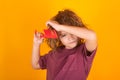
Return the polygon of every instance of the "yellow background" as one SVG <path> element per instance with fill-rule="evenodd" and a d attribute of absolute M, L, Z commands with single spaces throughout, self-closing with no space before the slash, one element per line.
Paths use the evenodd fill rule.
<path fill-rule="evenodd" d="M 120 57 L 120 51 L 119 47 L 120 43 L 120 13 L 120 0 L 0 0 L 0 80 L 45 80 L 46 72 L 45 70 L 33 70 L 31 64 L 31 56 L 32 52 L 33 36 L 34 30 L 37 29 L 38 31 L 42 31 L 45 27 L 46 29 L 45 22 L 48 20 L 57 13 L 57 11 L 67 8 L 68 8 L 76 12 L 83 20 L 88 26 L 88 27 L 92 29 L 97 33 L 98 39 L 98 44 L 99 44 L 97 53 L 95 57 L 91 71 L 89 77 L 88 75 L 88 80 L 120 80 L 120 61 L 119 63 Z M 42 54 L 46 53 L 49 49 L 47 45 L 44 43 L 42 47 Z"/>

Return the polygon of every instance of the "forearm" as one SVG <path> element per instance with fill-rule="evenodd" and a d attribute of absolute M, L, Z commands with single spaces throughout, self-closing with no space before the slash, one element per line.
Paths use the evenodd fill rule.
<path fill-rule="evenodd" d="M 95 32 L 86 28 L 73 26 L 61 25 L 60 24 L 61 29 L 60 27 L 61 31 L 64 31 L 72 34 L 77 36 L 86 40 L 89 40 L 94 39 L 95 35 L 96 36 Z"/>
<path fill-rule="evenodd" d="M 40 69 L 39 63 L 40 55 L 40 45 L 36 44 L 33 44 L 32 59 L 32 67 L 35 69 Z"/>
<path fill-rule="evenodd" d="M 61 25 L 61 31 L 64 31 L 70 33 L 79 37 L 80 38 L 86 39 L 85 40 L 85 44 L 88 51 L 92 52 L 97 46 L 97 40 L 96 33 L 93 31 L 86 28 L 77 27 L 75 26 L 71 26 Z"/>

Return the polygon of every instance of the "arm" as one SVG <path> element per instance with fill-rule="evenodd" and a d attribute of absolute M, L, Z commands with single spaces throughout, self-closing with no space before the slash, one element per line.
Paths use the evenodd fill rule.
<path fill-rule="evenodd" d="M 88 51 L 92 52 L 97 46 L 97 40 L 96 33 L 94 31 L 84 28 L 73 26 L 61 25 L 54 21 L 49 21 L 46 23 L 52 26 L 52 27 L 58 31 L 64 31 L 70 33 L 79 37 L 80 38 L 86 39 L 85 40 L 85 44 Z"/>
<path fill-rule="evenodd" d="M 43 40 L 43 38 L 38 37 L 41 35 L 38 33 L 36 34 L 34 34 L 33 46 L 32 57 L 32 67 L 35 69 L 40 69 L 39 61 L 40 57 L 40 46 Z"/>
<path fill-rule="evenodd" d="M 84 39 L 85 39 L 85 44 L 88 51 L 92 52 L 97 46 L 97 42 L 96 33 L 94 31 L 84 28 L 73 26 L 69 26 L 61 25 L 61 30 L 64 31 L 65 31 L 72 34 Z"/>

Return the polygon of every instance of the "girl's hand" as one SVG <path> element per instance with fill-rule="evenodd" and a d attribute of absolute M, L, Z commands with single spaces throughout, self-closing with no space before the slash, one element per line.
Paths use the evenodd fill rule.
<path fill-rule="evenodd" d="M 49 26 L 53 28 L 57 31 L 61 31 L 61 25 L 56 21 L 55 21 L 50 20 L 46 22 L 46 26 Z"/>
<path fill-rule="evenodd" d="M 34 44 L 39 46 L 43 41 L 43 37 L 40 37 L 42 34 L 38 32 L 35 32 L 34 35 L 34 39 L 33 40 Z"/>

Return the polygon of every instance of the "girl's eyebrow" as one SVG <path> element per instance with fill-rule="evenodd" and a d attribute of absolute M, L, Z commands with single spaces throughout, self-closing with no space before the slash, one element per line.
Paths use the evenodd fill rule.
<path fill-rule="evenodd" d="M 66 34 L 68 33 L 59 31 L 58 33 L 57 31 L 58 36 L 61 36 Z"/>
<path fill-rule="evenodd" d="M 65 35 L 67 33 L 59 33 L 59 35 Z"/>

